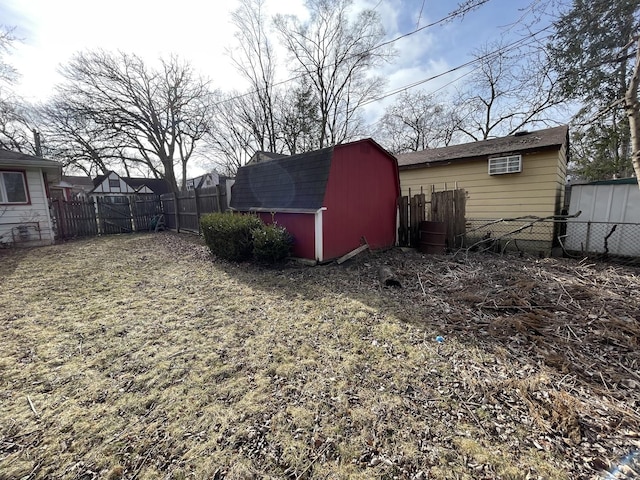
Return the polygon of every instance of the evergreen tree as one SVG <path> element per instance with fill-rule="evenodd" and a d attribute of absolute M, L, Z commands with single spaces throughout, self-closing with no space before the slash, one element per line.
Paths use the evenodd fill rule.
<path fill-rule="evenodd" d="M 576 116 L 573 141 L 574 145 L 573 154 L 577 174 L 586 179 L 600 179 L 615 176 L 628 176 L 632 171 L 631 157 L 633 152 L 629 118 L 630 112 L 637 116 L 637 91 L 631 103 L 627 94 L 634 81 L 636 46 L 639 24 L 640 4 L 639 0 L 573 0 L 571 8 L 566 11 L 555 24 L 556 33 L 550 47 L 562 94 L 565 98 L 579 101 L 582 107 Z"/>

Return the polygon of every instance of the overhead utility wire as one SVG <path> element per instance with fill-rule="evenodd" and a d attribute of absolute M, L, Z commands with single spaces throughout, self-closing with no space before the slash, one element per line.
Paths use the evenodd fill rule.
<path fill-rule="evenodd" d="M 493 57 L 507 52 L 513 49 L 520 44 L 551 28 L 551 24 L 549 26 L 500 48 L 450 69 L 444 72 L 425 78 L 390 91 L 361 103 L 359 106 L 363 106 L 397 94 L 446 75 L 466 67 Z"/>
<path fill-rule="evenodd" d="M 469 11 L 484 4 L 489 2 L 491 0 L 483 0 L 479 3 L 465 7 L 464 9 L 453 12 L 442 18 L 436 21 L 399 36 L 387 41 L 374 46 L 369 49 L 351 55 L 348 59 L 365 55 L 370 53 L 384 46 L 386 46 L 408 37 L 428 28 L 430 28 L 446 22 L 458 16 L 463 15 Z M 213 104 L 215 106 L 248 96 L 258 92 L 261 89 L 254 90 L 222 100 Z M 273 87 L 279 86 L 304 77 L 305 77 L 304 73 L 275 83 L 271 86 Z"/>

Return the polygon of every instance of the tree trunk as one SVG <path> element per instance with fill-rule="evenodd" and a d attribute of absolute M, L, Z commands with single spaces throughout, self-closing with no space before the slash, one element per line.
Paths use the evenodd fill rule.
<path fill-rule="evenodd" d="M 625 108 L 629 122 L 631 145 L 632 149 L 631 158 L 633 167 L 640 186 L 640 104 L 638 100 L 638 88 L 640 81 L 640 36 L 637 40 L 635 63 L 634 70 L 627 89 L 625 97 Z"/>

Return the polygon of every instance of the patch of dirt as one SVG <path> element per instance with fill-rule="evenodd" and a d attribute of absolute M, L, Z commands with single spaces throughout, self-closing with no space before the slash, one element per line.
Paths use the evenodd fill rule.
<path fill-rule="evenodd" d="M 0 467 L 0 479 L 185 478 L 248 479 L 253 478 L 550 479 L 636 478 L 640 445 L 640 349 L 640 269 L 602 264 L 486 254 L 429 256 L 413 251 L 364 252 L 346 263 L 304 267 L 293 262 L 277 268 L 224 262 L 211 256 L 199 237 L 166 233 L 91 238 L 41 249 L 0 251 Z M 384 287 L 377 278 L 382 266 L 389 267 L 403 287 Z"/>

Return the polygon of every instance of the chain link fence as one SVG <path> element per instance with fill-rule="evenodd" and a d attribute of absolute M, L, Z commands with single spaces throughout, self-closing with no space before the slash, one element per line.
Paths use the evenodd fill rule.
<path fill-rule="evenodd" d="M 626 264 L 640 265 L 640 223 L 582 221 L 572 218 L 553 218 L 519 217 L 511 219 L 467 219 L 464 243 L 465 248 L 475 251 L 490 251 L 500 253 L 511 251 L 517 251 L 538 254 L 542 256 L 553 255 L 614 261 Z"/>

